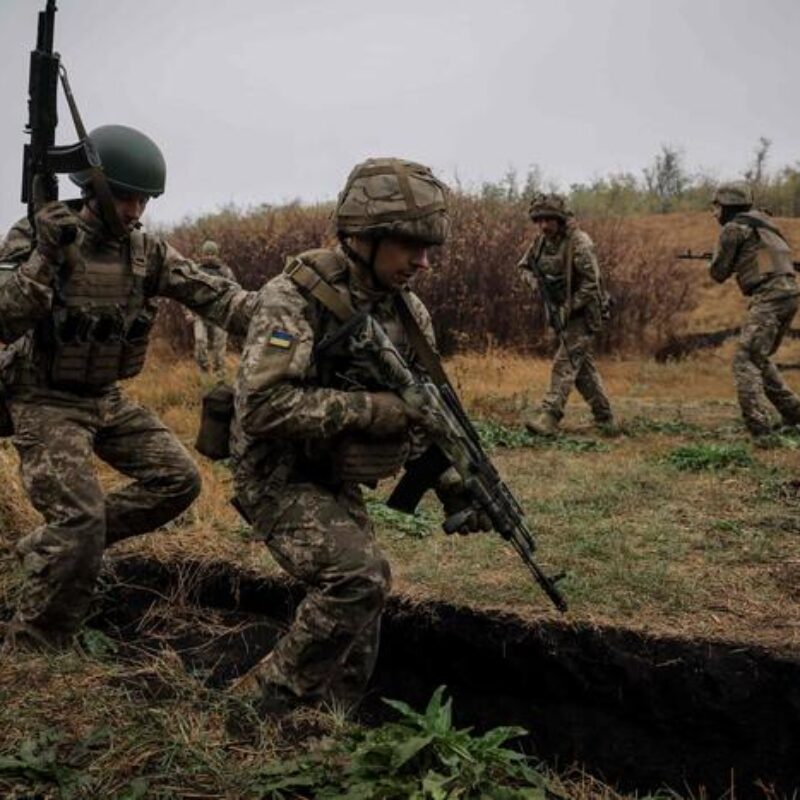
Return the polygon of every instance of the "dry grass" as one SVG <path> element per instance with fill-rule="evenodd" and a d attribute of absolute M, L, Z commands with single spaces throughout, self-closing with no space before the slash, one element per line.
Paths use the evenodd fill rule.
<path fill-rule="evenodd" d="M 682 364 L 659 366 L 647 361 L 606 360 L 600 364 L 625 432 L 619 438 L 596 438 L 587 411 L 577 399 L 570 404 L 565 422 L 566 436 L 554 443 L 494 452 L 496 463 L 526 507 L 545 563 L 569 573 L 566 586 L 572 604 L 571 619 L 793 647 L 800 643 L 800 542 L 791 482 L 797 455 L 794 439 L 782 439 L 774 449 L 752 449 L 739 423 L 730 374 L 731 346 Z M 379 533 L 394 565 L 396 591 L 417 598 L 436 598 L 509 609 L 530 618 L 552 613 L 511 552 L 495 537 L 446 538 L 438 532 L 422 538 L 401 531 L 390 516 L 378 520 Z M 277 572 L 264 546 L 250 540 L 249 531 L 230 506 L 231 478 L 226 466 L 199 459 L 204 481 L 204 493 L 191 510 L 164 530 L 120 546 L 164 561 L 185 559 L 231 562 L 251 572 Z M 448 366 L 472 415 L 513 426 L 520 412 L 533 406 L 545 390 L 549 369 L 548 362 L 500 352 L 479 356 L 457 356 Z M 144 374 L 129 387 L 132 396 L 157 410 L 188 446 L 194 439 L 204 383 L 189 360 L 176 360 L 163 352 L 154 354 Z M 713 472 L 681 472 L 665 460 L 678 445 L 750 447 L 754 466 Z M 2 454 L 12 513 L 5 527 L 7 535 L 28 528 L 35 517 L 22 501 L 16 477 L 9 474 L 14 458 L 6 447 Z M 434 501 L 428 499 L 419 528 L 424 531 L 440 514 Z M 780 356 L 786 360 L 800 360 L 800 343 L 788 342 Z M 10 569 L 4 569 L 4 585 L 14 585 Z M 110 486 L 121 479 L 102 468 Z M 789 382 L 798 384 L 796 373 L 788 373 Z"/>

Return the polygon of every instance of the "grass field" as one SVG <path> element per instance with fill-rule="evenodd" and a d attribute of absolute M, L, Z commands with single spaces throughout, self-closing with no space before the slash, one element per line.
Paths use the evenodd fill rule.
<path fill-rule="evenodd" d="M 800 640 L 800 484 L 797 470 L 800 434 L 784 431 L 764 447 L 756 447 L 741 427 L 730 372 L 733 343 L 679 363 L 660 365 L 644 360 L 604 359 L 600 366 L 621 424 L 619 435 L 605 437 L 592 428 L 587 410 L 573 398 L 559 438 L 535 440 L 518 426 L 520 413 L 534 406 L 546 388 L 550 363 L 499 351 L 454 357 L 446 364 L 498 467 L 522 503 L 538 540 L 540 561 L 548 570 L 566 572 L 562 587 L 570 603 L 569 623 L 617 626 L 684 637 L 727 641 L 797 654 Z M 279 726 L 250 719 L 245 733 L 229 729 L 230 714 L 248 719 L 247 712 L 185 671 L 177 656 L 118 658 L 119 643 L 88 634 L 82 652 L 51 658 L 30 656 L 10 659 L 0 665 L 0 791 L 3 797 L 184 798 L 297 797 L 290 785 L 268 794 L 277 779 L 270 765 L 290 763 L 297 781 L 330 739 L 349 742 L 348 760 L 367 747 L 360 732 L 338 714 L 307 713 Z M 440 531 L 441 513 L 430 499 L 414 518 L 390 512 L 381 502 L 391 487 L 382 486 L 368 497 L 379 538 L 393 565 L 394 592 L 415 601 L 434 599 L 486 609 L 500 609 L 532 621 L 557 617 L 506 544 L 495 536 L 447 537 Z M 231 479 L 228 467 L 199 458 L 204 484 L 203 495 L 185 515 L 167 528 L 119 547 L 121 553 L 138 553 L 163 562 L 225 562 L 252 574 L 278 574 L 274 562 L 230 507 Z M 129 386 L 130 395 L 156 410 L 190 447 L 196 433 L 202 393 L 210 384 L 189 360 L 156 346 L 144 373 Z M 14 540 L 37 521 L 19 488 L 14 450 L 6 439 L 0 445 L 4 492 L 0 502 L 0 600 L 7 611 L 19 588 L 19 575 L 11 551 Z M 737 323 L 742 307 L 733 287 L 713 287 L 698 276 L 704 302 L 686 323 L 687 330 L 707 330 Z M 587 776 L 574 772 L 569 779 L 549 776 L 550 789 L 570 797 L 613 798 L 617 794 Z M 675 246 L 703 249 L 715 231 L 710 221 L 692 214 Z M 800 342 L 786 342 L 777 357 L 780 362 L 800 363 Z M 216 619 L 188 617 L 182 623 L 214 629 Z M 122 480 L 98 463 L 109 488 Z M 520 797 L 543 797 L 542 789 L 531 783 Z M 788 371 L 787 380 L 800 391 L 800 372 Z M 331 764 L 344 757 L 330 750 Z"/>

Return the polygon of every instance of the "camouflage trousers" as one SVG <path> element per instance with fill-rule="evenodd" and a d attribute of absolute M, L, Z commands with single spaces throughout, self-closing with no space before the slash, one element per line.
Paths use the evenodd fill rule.
<path fill-rule="evenodd" d="M 82 398 L 75 404 L 10 399 L 9 406 L 15 429 L 13 442 L 19 455 L 21 479 L 30 501 L 44 518 L 44 524 L 19 542 L 17 547 L 27 579 L 16 620 L 55 642 L 69 636 L 79 627 L 91 600 L 104 548 L 118 541 L 151 531 L 174 518 L 189 506 L 200 492 L 200 476 L 186 449 L 153 413 L 131 402 L 116 388 L 98 398 Z M 93 455 L 134 480 L 105 496 L 92 462 Z"/>
<path fill-rule="evenodd" d="M 224 372 L 227 341 L 227 334 L 224 329 L 213 325 L 196 316 L 194 323 L 194 356 L 198 366 L 206 372 L 210 368 L 215 372 L 220 373 Z"/>
<path fill-rule="evenodd" d="M 798 299 L 795 295 L 762 299 L 756 298 L 750 304 L 748 316 L 742 328 L 737 349 L 733 361 L 733 371 L 739 403 L 746 427 L 755 435 L 762 435 L 771 431 L 772 423 L 769 404 L 775 407 L 786 424 L 800 424 L 800 398 L 786 385 L 777 368 L 770 360 L 770 356 L 778 349 L 797 311 Z"/>
<path fill-rule="evenodd" d="M 598 370 L 593 352 L 596 334 L 589 329 L 583 317 L 579 316 L 573 318 L 568 322 L 564 332 L 564 344 L 560 344 L 555 356 L 551 371 L 550 386 L 541 403 L 541 409 L 559 420 L 563 417 L 568 398 L 574 386 L 590 407 L 594 418 L 598 422 L 610 422 L 613 417 L 611 405 Z"/>
<path fill-rule="evenodd" d="M 305 585 L 306 594 L 287 633 L 280 639 L 259 673 L 260 680 L 288 688 L 303 699 L 334 701 L 349 705 L 359 700 L 372 673 L 377 659 L 381 614 L 391 581 L 389 565 L 379 548 L 359 488 L 351 483 L 336 492 L 311 483 L 288 484 L 278 501 L 269 504 L 269 509 L 254 509 L 255 533 L 263 537 L 276 562 L 293 577 Z"/>

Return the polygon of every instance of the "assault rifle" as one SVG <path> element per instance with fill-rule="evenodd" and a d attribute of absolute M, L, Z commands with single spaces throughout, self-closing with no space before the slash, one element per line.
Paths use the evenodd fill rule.
<path fill-rule="evenodd" d="M 690 249 L 688 249 L 683 252 L 675 254 L 675 258 L 679 260 L 703 260 L 710 261 L 713 257 L 713 253 L 708 251 L 700 253 L 695 253 Z M 793 261 L 792 263 L 795 271 L 800 273 L 800 261 Z"/>
<path fill-rule="evenodd" d="M 537 280 L 539 285 L 539 294 L 541 295 L 547 321 L 555 332 L 561 345 L 566 353 L 573 368 L 577 368 L 572 355 L 567 345 L 563 321 L 559 311 L 549 294 L 546 277 L 540 266 L 532 258 L 530 268 Z"/>
<path fill-rule="evenodd" d="M 431 381 L 420 381 L 412 372 L 380 324 L 369 313 L 356 314 L 343 328 L 350 334 L 350 353 L 368 365 L 378 385 L 395 393 L 420 416 L 422 425 L 433 442 L 424 455 L 410 464 L 388 501 L 389 507 L 412 514 L 424 492 L 431 487 L 446 468 L 453 466 L 460 476 L 474 506 L 451 516 L 442 525 L 448 534 L 459 530 L 476 509 L 484 512 L 492 522 L 494 530 L 510 543 L 534 578 L 559 611 L 565 611 L 568 605 L 556 586 L 563 575 L 548 577 L 534 561 L 535 540 L 524 518 L 524 511 L 482 448 L 478 435 L 442 370 L 437 381 L 434 375 Z"/>
<path fill-rule="evenodd" d="M 22 202 L 27 203 L 27 215 L 35 235 L 35 213 L 42 205 L 58 199 L 58 174 L 90 170 L 92 185 L 101 207 L 104 219 L 116 236 L 124 235 L 125 229 L 117 214 L 97 152 L 89 139 L 79 114 L 60 55 L 53 50 L 56 6 L 55 0 L 47 0 L 46 9 L 39 12 L 36 47 L 30 54 L 28 117 L 26 132 L 31 136 L 23 151 Z M 76 144 L 60 146 L 55 144 L 57 121 L 57 92 L 60 79 L 79 138 Z M 76 230 L 67 233 L 63 245 L 70 245 L 78 234 Z"/>

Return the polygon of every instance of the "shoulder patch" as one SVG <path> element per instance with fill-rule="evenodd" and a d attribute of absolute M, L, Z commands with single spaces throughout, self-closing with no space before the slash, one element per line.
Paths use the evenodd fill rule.
<path fill-rule="evenodd" d="M 294 335 L 284 330 L 278 329 L 273 329 L 267 342 L 267 346 L 275 347 L 279 349 L 290 349 L 295 339 Z"/>

